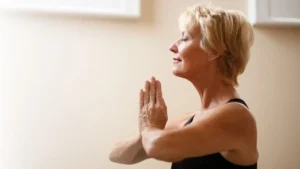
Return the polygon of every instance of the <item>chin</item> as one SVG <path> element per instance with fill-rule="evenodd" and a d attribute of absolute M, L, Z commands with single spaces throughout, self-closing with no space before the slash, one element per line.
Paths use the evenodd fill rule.
<path fill-rule="evenodd" d="M 179 77 L 184 78 L 184 73 L 181 71 L 177 69 L 173 69 L 172 73 L 174 74 L 172 75 Z"/>

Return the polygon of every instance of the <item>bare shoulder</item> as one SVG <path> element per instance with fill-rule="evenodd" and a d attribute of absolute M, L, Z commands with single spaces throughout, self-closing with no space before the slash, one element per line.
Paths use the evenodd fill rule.
<path fill-rule="evenodd" d="M 234 102 L 230 102 L 232 103 L 223 104 L 225 105 L 220 106 L 220 110 L 223 112 L 225 112 L 229 114 L 234 114 L 239 116 L 236 117 L 244 117 L 248 119 L 249 120 L 253 120 L 255 121 L 254 117 L 252 113 L 249 108 L 248 108 L 244 105 L 240 103 Z"/>
<path fill-rule="evenodd" d="M 236 149 L 227 151 L 221 153 L 224 157 L 226 159 L 232 162 L 239 164 L 252 164 L 256 162 L 258 158 L 257 143 L 257 131 L 256 122 L 255 118 L 249 109 L 242 104 L 233 102 L 234 103 L 229 103 L 221 106 L 213 113 L 211 115 L 218 119 L 218 123 L 224 124 L 220 125 L 227 128 L 237 139 L 237 145 Z"/>
<path fill-rule="evenodd" d="M 235 126 L 238 127 L 245 132 L 239 134 L 249 135 L 254 134 L 256 134 L 256 121 L 254 116 L 250 110 L 245 106 L 239 103 L 234 102 L 232 103 L 228 103 L 221 106 L 220 105 L 219 109 L 216 111 L 219 112 L 219 116 L 225 121 L 223 122 L 231 122 L 234 124 L 239 126 Z"/>
<path fill-rule="evenodd" d="M 255 118 L 249 109 L 245 106 L 239 103 L 234 102 L 232 103 L 228 103 L 220 106 L 207 115 L 208 121 L 215 124 L 215 125 L 212 126 L 218 126 L 223 127 L 231 133 L 238 137 L 241 141 L 243 143 L 253 140 L 249 138 L 254 138 L 252 139 L 256 140 L 256 122 Z"/>

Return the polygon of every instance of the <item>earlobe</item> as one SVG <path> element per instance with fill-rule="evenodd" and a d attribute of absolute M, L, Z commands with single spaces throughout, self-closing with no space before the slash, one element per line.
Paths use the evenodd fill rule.
<path fill-rule="evenodd" d="M 209 61 L 212 61 L 220 57 L 220 55 L 216 53 L 217 54 L 210 53 L 209 56 Z"/>

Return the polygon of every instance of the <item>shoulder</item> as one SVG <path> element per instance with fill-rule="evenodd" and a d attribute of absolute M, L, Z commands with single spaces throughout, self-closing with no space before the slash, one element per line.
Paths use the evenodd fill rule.
<path fill-rule="evenodd" d="M 231 102 L 233 103 L 228 103 L 221 106 L 216 110 L 216 115 L 221 117 L 220 121 L 225 120 L 223 121 L 233 122 L 235 125 L 239 125 L 236 127 L 242 127 L 242 129 L 254 129 L 256 125 L 256 121 L 252 113 L 247 107 L 242 104 L 235 102 Z"/>
<path fill-rule="evenodd" d="M 219 111 L 220 112 L 219 117 L 223 117 L 219 121 L 225 125 L 222 126 L 228 127 L 228 131 L 233 134 L 236 139 L 236 145 L 235 149 L 224 154 L 222 154 L 227 160 L 243 164 L 251 164 L 257 161 L 258 157 L 257 142 L 257 129 L 255 117 L 249 109 L 243 105 L 238 103 L 232 102 L 234 103 L 229 103 L 221 107 Z"/>
<path fill-rule="evenodd" d="M 255 125 L 255 119 L 251 111 L 244 105 L 240 103 L 234 102 L 230 102 L 232 103 L 227 103 L 219 106 L 207 114 L 207 118 L 215 118 L 219 121 L 222 121 L 227 122 L 225 121 L 234 122 L 242 122 L 239 124 L 243 124 L 245 122 L 254 123 Z"/>
<path fill-rule="evenodd" d="M 234 103 L 228 103 L 220 106 L 216 108 L 212 111 L 208 113 L 203 117 L 197 118 L 195 120 L 194 125 L 199 126 L 198 128 L 204 128 L 209 131 L 214 131 L 218 136 L 223 136 L 229 140 L 234 141 L 237 149 L 241 148 L 243 149 L 247 146 L 251 146 L 256 144 L 256 122 L 252 114 L 247 107 L 239 103 L 232 102 Z"/>
<path fill-rule="evenodd" d="M 222 130 L 223 132 L 228 134 L 228 136 L 231 136 L 236 139 L 236 148 L 244 152 L 249 152 L 256 151 L 257 141 L 257 131 L 256 122 L 255 118 L 250 110 L 245 106 L 239 103 L 234 102 L 232 103 L 228 103 L 223 105 L 218 108 L 212 113 L 211 114 L 211 119 L 216 119 L 215 122 L 216 124 L 212 126 L 214 126 L 223 128 Z"/>
<path fill-rule="evenodd" d="M 239 135 L 251 134 L 250 131 L 255 131 L 256 129 L 256 123 L 255 119 L 253 115 L 247 107 L 239 103 L 233 102 L 232 103 L 228 103 L 220 106 L 214 111 L 210 114 L 212 118 L 216 119 L 216 122 L 228 126 L 228 129 L 234 129 L 234 131 L 238 132 Z"/>

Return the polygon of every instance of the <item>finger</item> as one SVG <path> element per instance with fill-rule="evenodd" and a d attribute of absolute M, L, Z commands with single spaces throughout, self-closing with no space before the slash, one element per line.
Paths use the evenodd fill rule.
<path fill-rule="evenodd" d="M 163 104 L 162 92 L 161 85 L 160 81 L 158 79 L 156 82 L 156 103 L 161 105 L 162 104 Z"/>
<path fill-rule="evenodd" d="M 155 104 L 156 96 L 155 92 L 156 94 L 156 88 L 155 90 L 156 86 L 156 81 L 154 77 L 151 78 L 150 87 L 150 94 L 149 92 L 150 96 L 150 102 L 151 104 Z"/>
<path fill-rule="evenodd" d="M 165 100 L 162 98 L 161 104 L 165 110 L 166 112 L 167 107 L 165 103 Z"/>
<path fill-rule="evenodd" d="M 149 89 L 150 85 L 148 80 L 147 82 L 146 80 L 144 90 L 144 96 L 143 94 L 144 98 L 144 105 L 148 104 L 149 100 Z"/>
<path fill-rule="evenodd" d="M 139 94 L 140 96 L 140 108 L 139 106 L 140 111 L 141 111 L 144 105 L 144 94 L 142 89 L 141 89 Z"/>

